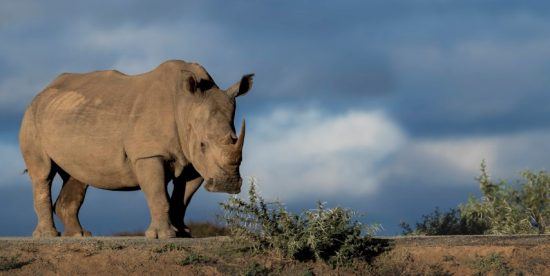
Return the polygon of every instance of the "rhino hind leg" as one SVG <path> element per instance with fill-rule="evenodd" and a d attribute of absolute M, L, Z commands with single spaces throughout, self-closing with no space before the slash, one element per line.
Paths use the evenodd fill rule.
<path fill-rule="evenodd" d="M 59 236 L 59 232 L 56 230 L 53 218 L 51 192 L 51 185 L 56 172 L 55 169 L 55 164 L 44 154 L 39 154 L 31 157 L 27 156 L 27 168 L 32 184 L 34 204 L 34 208 L 38 220 L 37 225 L 33 233 L 33 238 L 46 238 Z"/>
<path fill-rule="evenodd" d="M 35 124 L 33 121 L 34 116 L 30 107 L 24 114 L 21 126 L 19 140 L 22 153 L 32 185 L 34 206 L 34 209 L 37 216 L 37 225 L 33 233 L 33 238 L 41 238 L 54 237 L 59 235 L 54 225 L 52 208 L 51 191 L 52 182 L 56 172 L 57 167 L 46 153 L 41 146 L 39 137 L 36 132 Z"/>
<path fill-rule="evenodd" d="M 182 178 L 175 179 L 173 182 L 174 186 L 172 194 L 170 198 L 170 218 L 173 224 L 176 228 L 176 235 L 179 237 L 192 237 L 190 230 L 185 223 L 185 215 L 186 211 L 191 199 L 194 194 L 198 189 L 203 181 L 203 178 L 200 176 L 190 180 L 186 180 Z"/>
<path fill-rule="evenodd" d="M 59 195 L 54 205 L 54 209 L 56 214 L 61 220 L 64 226 L 63 236 L 74 237 L 92 236 L 91 232 L 83 229 L 78 218 L 78 214 L 84 200 L 88 185 L 85 184 L 65 173 L 59 172 L 63 180 L 63 185 Z"/>

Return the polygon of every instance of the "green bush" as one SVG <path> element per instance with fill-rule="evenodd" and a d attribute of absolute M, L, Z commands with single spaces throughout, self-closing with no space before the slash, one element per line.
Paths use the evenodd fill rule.
<path fill-rule="evenodd" d="M 291 214 L 280 202 L 266 203 L 256 190 L 256 185 L 252 179 L 248 195 L 248 202 L 236 196 L 231 197 L 221 205 L 225 212 L 222 218 L 233 236 L 238 239 L 243 239 L 251 243 L 256 250 L 274 250 L 283 256 L 299 260 L 321 260 L 337 266 L 349 263 L 354 259 L 368 259 L 383 250 L 385 245 L 370 237 L 379 226 L 366 226 L 355 220 L 355 213 L 351 210 L 339 207 L 333 208 L 326 208 L 325 204 L 318 202 L 317 209 L 305 211 L 300 214 Z"/>
<path fill-rule="evenodd" d="M 400 224 L 404 234 L 431 235 L 488 234 L 520 234 L 549 233 L 547 225 L 550 221 L 550 175 L 543 171 L 535 173 L 528 170 L 521 173 L 522 179 L 515 185 L 511 185 L 505 181 L 493 182 L 490 178 L 484 160 L 481 164 L 481 175 L 476 179 L 479 183 L 482 194 L 481 198 L 470 196 L 466 203 L 446 212 L 442 212 L 437 208 L 430 214 L 423 216 L 421 221 L 417 222 L 414 230 L 405 221 Z"/>
<path fill-rule="evenodd" d="M 461 215 L 460 209 L 452 208 L 445 212 L 440 211 L 440 210 L 437 206 L 432 213 L 422 216 L 422 220 L 415 224 L 415 230 L 412 229 L 409 224 L 401 221 L 400 226 L 403 230 L 403 235 L 476 235 L 483 234 L 487 229 L 486 224 L 478 220 L 473 220 Z"/>
<path fill-rule="evenodd" d="M 483 195 L 480 199 L 470 197 L 467 203 L 460 206 L 461 211 L 464 217 L 473 220 L 481 221 L 489 226 L 485 234 L 532 234 L 537 233 L 541 234 L 549 232 L 546 227 L 550 220 L 550 175 L 543 171 L 535 173 L 528 170 L 521 173 L 522 179 L 517 185 L 513 186 L 503 180 L 496 183 L 490 179 L 485 162 L 481 163 L 481 175 L 477 178 Z"/>

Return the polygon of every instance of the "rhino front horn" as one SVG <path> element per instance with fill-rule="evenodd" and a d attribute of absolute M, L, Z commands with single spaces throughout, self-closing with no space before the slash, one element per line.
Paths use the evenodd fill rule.
<path fill-rule="evenodd" d="M 236 143 L 236 148 L 238 151 L 242 151 L 244 143 L 245 133 L 246 124 L 245 126 L 245 120 L 243 119 L 241 128 L 240 133 L 238 139 Z"/>

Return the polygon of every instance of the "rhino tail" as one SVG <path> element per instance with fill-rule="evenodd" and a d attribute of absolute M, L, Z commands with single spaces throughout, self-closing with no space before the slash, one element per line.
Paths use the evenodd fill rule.
<path fill-rule="evenodd" d="M 24 169 L 21 174 L 23 175 L 28 173 L 28 169 Z"/>

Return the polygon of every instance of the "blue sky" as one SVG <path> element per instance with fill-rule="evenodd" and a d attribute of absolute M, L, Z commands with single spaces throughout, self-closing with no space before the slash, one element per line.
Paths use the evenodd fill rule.
<path fill-rule="evenodd" d="M 494 177 L 511 178 L 525 168 L 537 170 L 547 169 L 550 162 L 550 90 L 550 31 L 549 4 L 543 1 L 131 1 L 0 1 L 0 169 L 1 235 L 30 235 L 35 223 L 30 185 L 27 177 L 20 174 L 24 167 L 18 148 L 17 133 L 24 108 L 45 85 L 62 72 L 82 72 L 113 68 L 129 74 L 142 73 L 171 58 L 201 62 L 221 87 L 228 87 L 246 73 L 257 73 L 253 90 L 238 101 L 238 117 L 247 117 L 248 129 L 242 170 L 244 176 L 257 178 L 264 197 L 283 200 L 292 210 L 314 208 L 316 199 L 367 213 L 367 221 L 382 223 L 386 234 L 397 234 L 399 220 L 414 221 L 437 206 L 448 208 L 466 200 L 468 194 L 477 194 L 476 178 L 481 160 L 485 158 Z M 81 213 L 82 224 L 96 234 L 145 228 L 150 220 L 142 192 L 111 192 L 90 188 Z M 190 207 L 189 216 L 195 220 L 213 219 L 219 208 L 216 203 L 227 197 L 201 190 Z"/>

